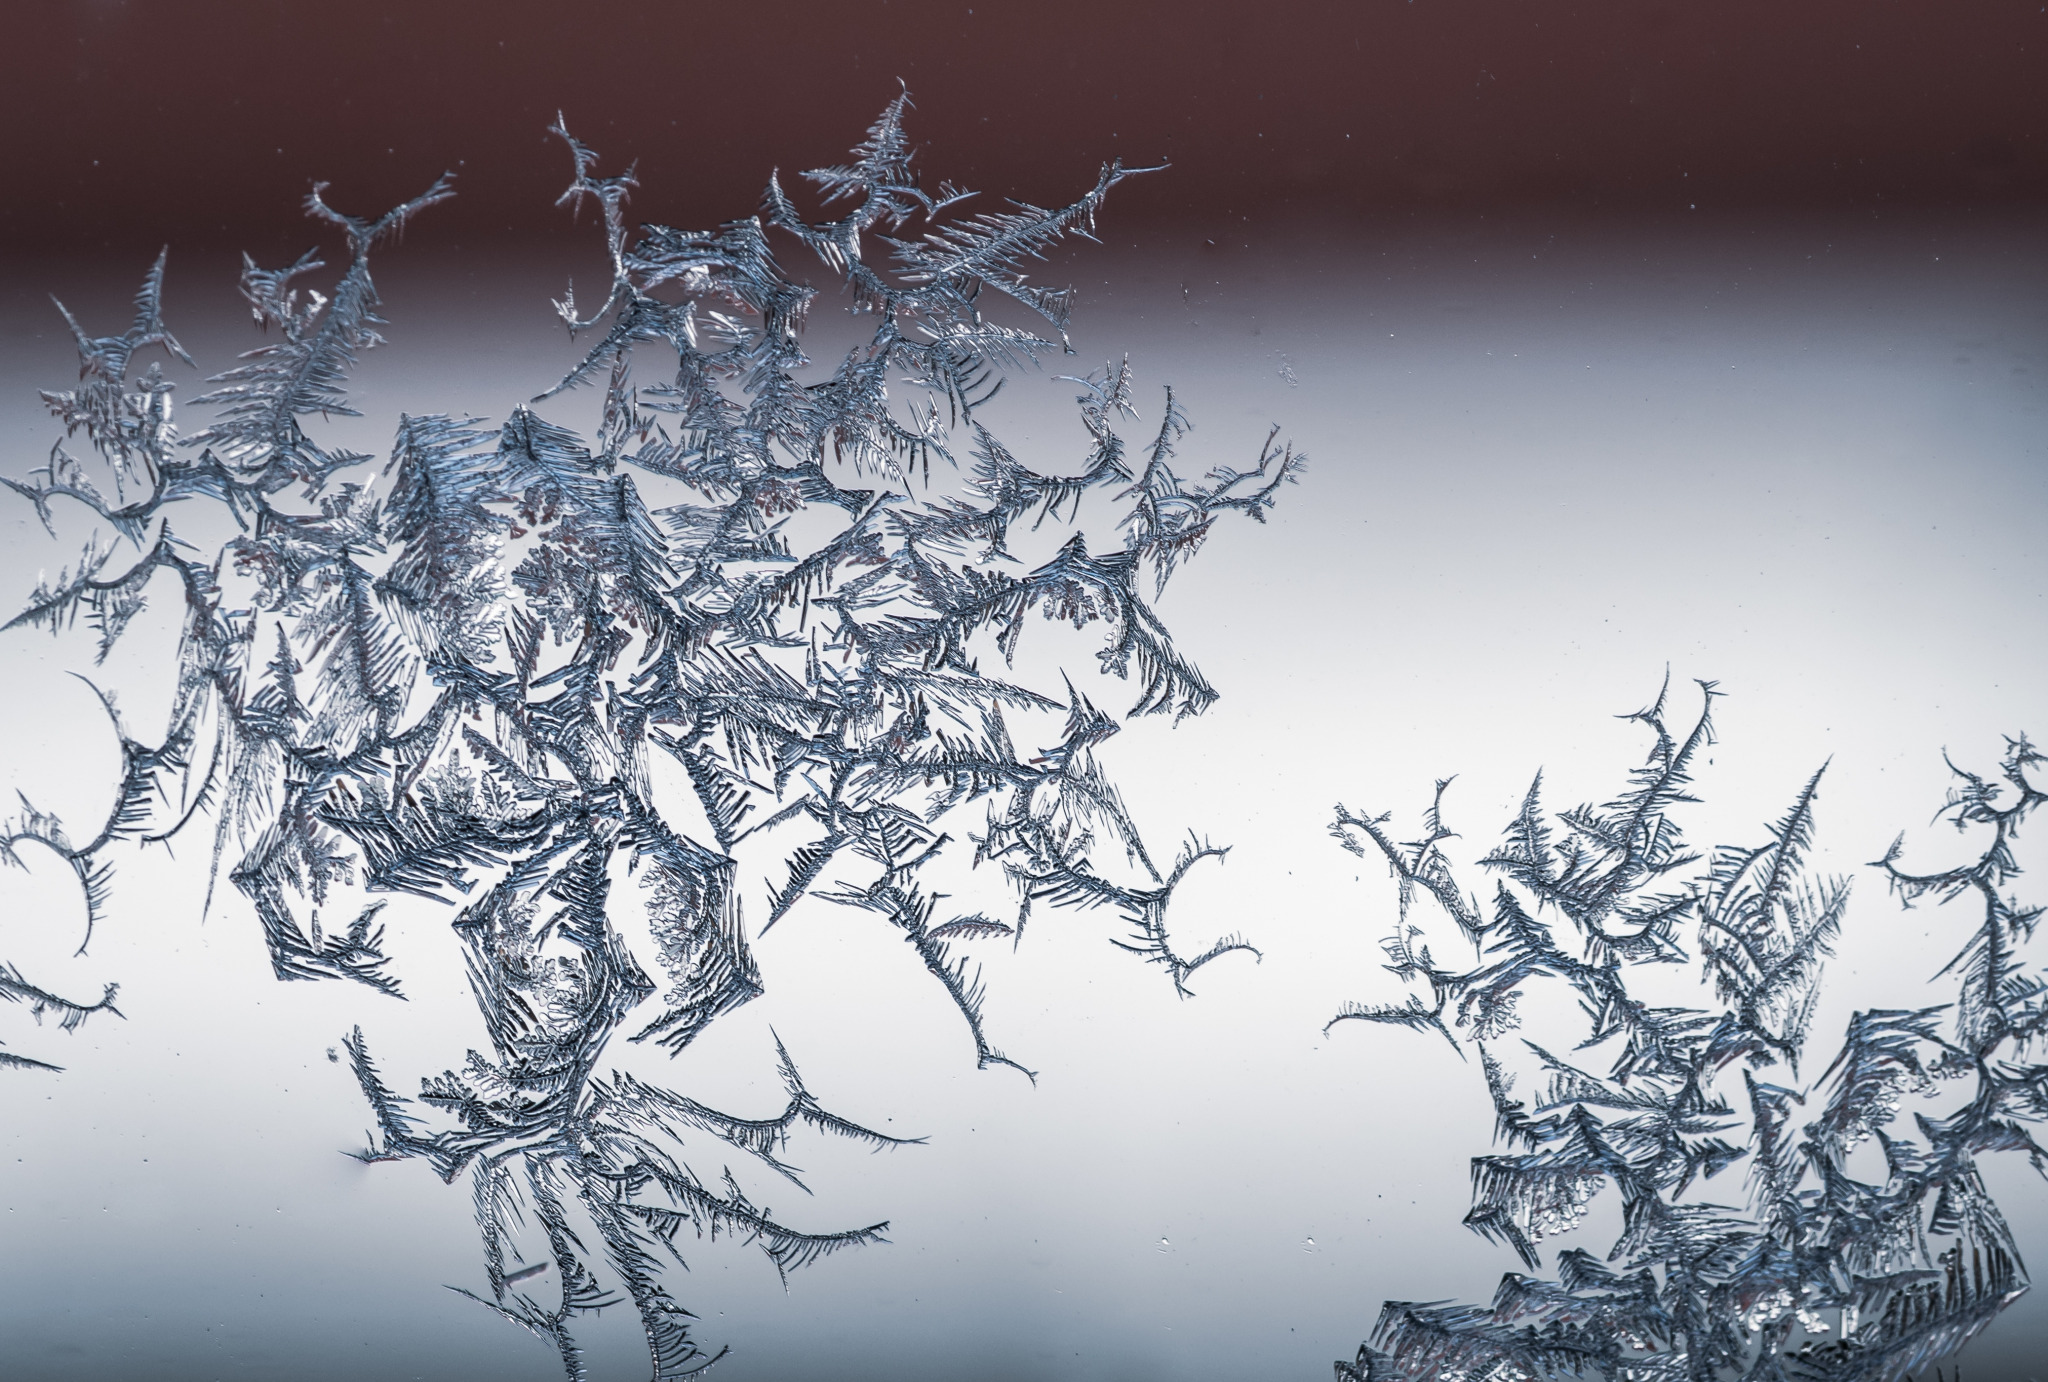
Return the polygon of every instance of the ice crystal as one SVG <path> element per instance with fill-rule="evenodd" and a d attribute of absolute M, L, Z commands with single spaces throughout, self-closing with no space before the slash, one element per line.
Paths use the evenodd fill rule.
<path fill-rule="evenodd" d="M 1031 282 L 1025 269 L 1068 236 L 1089 237 L 1106 195 L 1137 170 L 1112 161 L 1074 203 L 960 213 L 969 192 L 921 186 L 903 127 L 908 95 L 891 102 L 844 165 L 804 174 L 838 218 L 811 221 L 774 179 L 759 211 L 703 232 L 628 224 L 632 172 L 612 176 L 559 119 L 573 171 L 563 202 L 598 209 L 612 281 L 588 315 L 565 293 L 560 316 L 597 340 L 559 385 L 499 423 L 441 415 L 400 418 L 388 463 L 317 441 L 311 420 L 350 413 L 348 371 L 380 338 L 371 256 L 453 191 L 449 177 L 374 220 L 337 212 L 317 185 L 305 209 L 346 243 L 339 281 L 313 291 L 314 253 L 278 270 L 245 263 L 241 289 L 270 340 L 210 382 L 211 424 L 180 442 L 161 369 L 131 370 L 148 346 L 186 357 L 161 320 L 161 256 L 122 335 L 78 338 L 81 383 L 45 400 L 103 461 L 111 492 L 59 444 L 47 468 L 9 487 L 48 521 L 56 503 L 81 504 L 119 536 L 37 590 L 8 627 L 91 621 L 105 652 L 166 576 L 184 597 L 174 703 L 161 743 L 123 736 L 120 804 L 89 840 L 29 807 L 0 842 L 40 841 L 72 865 L 97 917 L 119 847 L 212 828 L 211 860 L 253 907 L 278 980 L 342 979 L 403 995 L 381 909 L 405 894 L 450 905 L 490 1047 L 401 1095 L 358 1026 L 344 1045 L 376 1124 L 363 1160 L 418 1159 L 472 1188 L 488 1287 L 475 1298 L 554 1345 L 570 1378 L 582 1376 L 577 1319 L 620 1303 L 638 1312 L 658 1380 L 679 1378 L 712 1360 L 662 1276 L 685 1231 L 753 1240 L 784 1274 L 885 1230 L 801 1231 L 751 1200 L 730 1169 L 702 1176 L 708 1143 L 795 1181 L 780 1153 L 799 1128 L 890 1148 L 903 1142 L 830 1113 L 780 1050 L 786 1109 L 774 1119 L 739 1119 L 603 1063 L 615 1033 L 677 1052 L 762 988 L 751 941 L 808 896 L 870 912 L 901 935 L 959 1013 L 981 1066 L 1014 1066 L 985 1025 L 975 942 L 1020 935 L 1036 905 L 1102 909 L 1129 928 L 1116 943 L 1163 968 L 1178 991 L 1210 959 L 1251 947 L 1234 935 L 1189 958 L 1175 948 L 1165 913 L 1189 869 L 1224 852 L 1199 840 L 1157 865 L 1095 753 L 1121 722 L 1072 684 L 1039 689 L 1010 674 L 1033 614 L 1101 632 L 1100 669 L 1133 685 L 1132 715 L 1200 713 L 1217 693 L 1176 649 L 1150 602 L 1228 511 L 1262 518 L 1305 459 L 1270 436 L 1253 467 L 1187 481 L 1174 468 L 1189 423 L 1169 390 L 1144 441 L 1125 441 L 1141 404 L 1127 363 L 1076 380 L 1088 451 L 1077 467 L 1032 468 L 983 424 L 1005 372 L 1066 351 L 1072 293 Z M 873 333 L 809 383 L 802 329 L 818 291 L 783 269 L 785 251 L 806 253 L 842 284 Z M 951 910 L 927 880 L 937 861 L 970 852 L 1015 886 L 1014 920 Z M 179 504 L 222 507 L 239 530 L 218 552 L 193 549 L 172 532 Z M 67 1001 L 0 967 L 0 996 L 75 1024 L 113 1005 Z M 602 422 L 589 440 L 547 415 L 550 398 L 586 383 L 602 389 Z M 779 864 L 764 908 L 744 917 L 741 861 L 767 851 Z M 1043 562 L 1025 566 L 1007 546 L 1023 527 L 1072 531 Z M 1075 526 L 1084 503 L 1109 509 L 1121 539 L 1095 546 Z M 545 1258 L 521 1262 L 511 1225 L 538 1224 Z"/>
<path fill-rule="evenodd" d="M 1952 1004 L 1854 1014 L 1838 1052 L 1815 1080 L 1799 1076 L 1823 963 L 1839 937 L 1850 885 L 1809 871 L 1820 770 L 1755 845 L 1694 852 L 1675 821 L 1711 732 L 1712 684 L 1702 683 L 1702 712 L 1683 736 L 1667 728 L 1665 696 L 1632 717 L 1652 734 L 1651 754 L 1613 801 L 1547 813 L 1539 777 L 1484 866 L 1498 874 L 1490 909 L 1463 888 L 1445 844 L 1442 781 L 1418 839 L 1400 842 L 1381 817 L 1338 809 L 1333 831 L 1346 848 L 1386 860 L 1402 903 L 1388 969 L 1419 990 L 1405 1005 L 1353 1005 L 1333 1018 L 1429 1030 L 1479 1059 L 1509 1154 L 1474 1157 L 1469 1227 L 1538 1268 L 1540 1240 L 1573 1231 L 1597 1194 L 1617 1194 L 1623 1231 L 1603 1262 L 1577 1246 L 1557 1254 L 1555 1280 L 1508 1272 L 1488 1306 L 1390 1301 L 1354 1360 L 1335 1365 L 1339 1381 L 1478 1377 L 1895 1382 L 1958 1350 L 2027 1288 L 2017 1247 L 1977 1165 L 1981 1154 L 2017 1150 L 2048 1171 L 2030 1126 L 2048 1118 L 2048 1071 L 2036 1045 L 2048 1027 L 2048 971 L 2023 953 L 2042 910 L 2008 895 L 2018 826 L 2047 797 L 2033 779 L 2044 759 L 2024 738 L 2010 741 L 1998 780 L 1961 770 L 1945 811 L 1958 830 L 1990 834 L 1976 858 L 1932 874 L 1903 871 L 1899 844 L 1877 864 L 1904 900 L 1977 898 L 1982 920 L 1942 975 L 1958 985 Z M 1513 1034 L 1518 995 L 1561 984 L 1578 1002 L 1585 1034 L 1569 1060 Z M 1647 965 L 1695 965 L 1717 1007 L 1655 1006 L 1637 995 Z M 1417 888 L 1430 894 L 1475 958 L 1469 968 L 1438 962 L 1410 910 Z M 1970 1081 L 1969 1097 L 1945 1116 L 1914 1108 L 1914 1137 L 1890 1129 L 1945 1076 Z M 1710 1202 L 1706 1183 L 1739 1160 L 1748 1164 L 1747 1195 L 1737 1204 Z M 1857 1179 L 1848 1153 L 1873 1138 L 1884 1150 L 1883 1180 Z M 1512 1065 L 1532 1065 L 1535 1085 L 1518 1098 Z"/>

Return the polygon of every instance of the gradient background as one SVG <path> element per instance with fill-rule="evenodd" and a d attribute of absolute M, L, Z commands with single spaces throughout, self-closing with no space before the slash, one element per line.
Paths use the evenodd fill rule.
<path fill-rule="evenodd" d="M 1236 849 L 1175 904 L 1188 946 L 1241 927 L 1267 954 L 1203 970 L 1192 1002 L 1106 943 L 1100 918 L 1045 918 L 1017 953 L 989 952 L 991 1038 L 1042 1076 L 976 1071 L 956 1017 L 894 939 L 831 907 L 795 913 L 761 944 L 768 996 L 718 1025 L 671 1074 L 690 1093 L 745 1113 L 776 1107 L 767 1029 L 779 1031 L 828 1105 L 932 1143 L 883 1156 L 801 1145 L 817 1202 L 774 1208 L 817 1228 L 892 1219 L 891 1246 L 829 1260 L 781 1288 L 756 1254 L 707 1244 L 672 1283 L 736 1378 L 1318 1378 L 1368 1330 L 1384 1297 L 1484 1299 L 1513 1260 L 1457 1227 L 1493 1120 L 1477 1073 L 1419 1035 L 1319 1025 L 1345 1000 L 1397 997 L 1379 965 L 1393 889 L 1323 834 L 1333 801 L 1414 817 L 1435 777 L 1460 773 L 1449 810 L 1477 856 L 1539 765 L 1559 806 L 1609 793 L 1641 745 L 1608 715 L 1640 706 L 1663 673 L 1720 679 L 1722 736 L 1691 831 L 1700 843 L 1749 841 L 1823 758 L 1822 863 L 1857 875 L 1857 901 L 1815 1032 L 1823 1051 L 1853 1008 L 1918 1004 L 1970 918 L 1896 906 L 1862 864 L 1907 828 L 1911 860 L 1938 867 L 1959 845 L 1925 825 L 1947 785 L 1940 752 L 1988 768 L 2007 733 L 2046 734 L 2048 371 L 2048 13 L 2033 3 L 1590 4 L 891 4 L 613 7 L 590 19 L 538 5 L 17 4 L 0 89 L 9 129 L 0 217 L 0 464 L 17 476 L 43 460 L 54 434 L 33 396 L 74 373 L 53 291 L 94 331 L 117 329 L 147 259 L 172 242 L 168 320 L 208 373 L 256 342 L 232 285 L 242 249 L 273 265 L 317 240 L 295 205 L 315 176 L 343 209 L 375 211 L 456 167 L 460 198 L 427 214 L 378 270 L 392 338 L 359 375 L 363 418 L 321 436 L 381 454 L 401 411 L 504 411 L 549 384 L 572 354 L 547 306 L 566 278 L 601 281 L 594 237 L 551 206 L 567 170 L 542 130 L 557 110 L 617 167 L 639 158 L 641 219 L 704 226 L 751 210 L 767 172 L 833 162 L 905 80 L 926 175 L 1050 205 L 1083 189 L 1105 156 L 1175 165 L 1113 193 L 1100 245 L 1063 256 L 1044 277 L 1078 284 L 1078 365 L 1130 353 L 1143 380 L 1179 387 L 1196 421 L 1186 469 L 1248 461 L 1273 420 L 1315 458 L 1271 525 L 1222 530 L 1162 609 L 1226 699 L 1203 721 L 1133 728 L 1107 754 L 1157 850 L 1191 827 Z M 79 904 L 46 867 L 0 874 L 0 954 L 73 995 L 119 979 L 126 1016 L 65 1036 L 0 1011 L 0 1040 L 69 1069 L 8 1078 L 0 1130 L 0 1351 L 24 1377 L 546 1379 L 550 1351 L 440 1287 L 483 1278 L 466 1196 L 417 1167 L 350 1163 L 368 1112 L 326 1049 L 360 1020 L 395 1078 L 442 1069 L 476 1038 L 440 921 L 402 923 L 412 1003 L 271 980 L 252 917 L 230 897 L 201 922 L 189 864 L 157 855 L 122 861 L 112 917 L 78 960 Z M 0 640 L 0 787 L 83 823 L 105 812 L 117 771 L 113 740 L 69 673 L 92 660 L 85 632 Z M 1068 384 L 1018 379 L 998 420 L 1027 460 L 1080 454 Z M 2036 1291 L 1970 1353 L 1978 1382 L 2048 1373 L 2048 1296 Z M 23 592 L 85 541 L 0 507 L 0 590 Z M 146 625 L 97 675 L 140 729 L 163 712 Z M 1997 1186 L 2037 1271 L 2048 1261 L 2048 1190 L 2022 1166 L 1999 1166 Z M 638 1375 L 634 1332 L 623 1318 L 590 1329 L 594 1376 Z M 587 396 L 549 413 L 583 423 Z"/>

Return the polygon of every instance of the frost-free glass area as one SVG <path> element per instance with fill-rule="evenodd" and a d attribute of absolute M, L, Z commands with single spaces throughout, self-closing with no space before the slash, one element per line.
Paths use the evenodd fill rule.
<path fill-rule="evenodd" d="M 37 1376 L 657 1376 L 1058 1377 L 1392 1376 L 1729 1375 L 1776 1346 L 1826 1377 L 1916 1376 L 2015 1297 L 1966 1358 L 2015 1378 L 2040 1330 L 2021 1261 L 2042 1242 L 2032 975 L 2023 819 L 2039 705 L 2041 267 L 2028 220 L 1443 218 L 1363 227 L 1305 220 L 1251 242 L 1113 232 L 1123 168 L 1079 169 L 1064 210 L 954 199 L 939 167 L 914 181 L 894 104 L 837 172 L 778 182 L 761 215 L 698 234 L 637 230 L 611 155 L 555 140 L 616 275 L 562 305 L 584 334 L 548 331 L 564 265 L 403 244 L 335 187 L 318 213 L 324 267 L 247 274 L 76 260 L 9 275 L 7 587 L 30 614 L 5 631 L 10 863 L 0 927 L 8 1090 L 6 1339 Z M 1896 876 L 1936 878 L 1903 910 Z"/>

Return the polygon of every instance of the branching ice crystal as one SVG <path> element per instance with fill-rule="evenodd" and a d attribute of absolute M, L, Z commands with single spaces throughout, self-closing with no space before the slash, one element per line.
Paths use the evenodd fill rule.
<path fill-rule="evenodd" d="M 2035 779 L 2045 758 L 2023 738 L 2010 741 L 1997 779 L 1961 770 L 1944 812 L 1960 831 L 1990 834 L 1976 858 L 1936 873 L 1905 872 L 1898 843 L 1877 863 L 1903 900 L 1977 898 L 1983 914 L 1967 945 L 1940 974 L 1957 984 L 1952 1004 L 1855 1013 L 1839 1051 L 1815 1081 L 1799 1074 L 1823 964 L 1840 933 L 1850 885 L 1809 873 L 1819 771 L 1756 845 L 1700 853 L 1687 847 L 1672 812 L 1691 802 L 1691 773 L 1710 736 L 1711 683 L 1698 718 L 1682 737 L 1666 728 L 1665 696 L 1633 717 L 1654 739 L 1648 759 L 1614 800 L 1553 815 L 1542 807 L 1540 775 L 1484 867 L 1498 875 L 1490 908 L 1464 889 L 1447 854 L 1441 781 L 1418 840 L 1400 841 L 1380 817 L 1338 809 L 1333 833 L 1352 852 L 1385 858 L 1399 886 L 1400 910 L 1388 968 L 1418 990 L 1405 1005 L 1352 1005 L 1331 1021 L 1389 1023 L 1435 1033 L 1479 1060 L 1509 1154 L 1475 1157 L 1469 1227 L 1538 1267 L 1540 1240 L 1575 1229 L 1595 1195 L 1618 1194 L 1623 1231 L 1604 1262 L 1577 1246 L 1557 1254 L 1555 1281 L 1508 1272 L 1489 1306 L 1389 1301 L 1355 1360 L 1336 1364 L 1338 1380 L 1601 1377 L 1612 1382 L 1702 1382 L 1731 1378 L 1894 1382 L 1958 1350 L 2027 1289 L 2019 1252 L 1977 1166 L 1982 1153 L 2018 1150 L 2048 1174 L 2048 1156 L 2029 1128 L 2048 1118 L 2048 970 L 2024 953 L 2042 912 L 2004 891 L 2018 870 L 2012 845 L 2023 820 L 2048 798 Z M 1512 1036 L 1518 997 L 1560 984 L 1577 1000 L 1585 1034 L 1570 1059 Z M 1717 1006 L 1657 1006 L 1638 996 L 1650 965 L 1696 966 Z M 1476 957 L 1469 968 L 1438 961 L 1410 909 L 1418 888 L 1430 894 Z M 1913 1108 L 1914 1137 L 1891 1128 L 1941 1081 L 1967 1082 L 1968 1097 L 1944 1116 Z M 1739 1160 L 1748 1164 L 1748 1193 L 1739 1205 L 1708 1202 L 1706 1182 Z M 1881 1179 L 1859 1179 L 1849 1153 L 1874 1138 L 1884 1153 Z M 1532 1061 L 1536 1084 L 1517 1098 L 1511 1064 Z"/>
<path fill-rule="evenodd" d="M 323 294 L 301 283 L 322 261 L 243 270 L 242 291 L 272 340 L 211 381 L 212 424 L 180 442 L 160 366 L 132 375 L 134 356 L 152 345 L 187 360 L 159 316 L 164 259 L 150 268 L 124 334 L 78 338 L 81 383 L 44 398 L 104 463 L 104 478 L 59 445 L 31 482 L 6 482 L 49 523 L 57 503 L 82 504 L 118 538 L 38 588 L 10 626 L 92 624 L 104 654 L 165 580 L 183 593 L 174 705 L 161 743 L 120 735 L 126 764 L 118 807 L 89 841 L 30 807 L 0 842 L 38 841 L 72 865 L 97 918 L 115 853 L 212 824 L 212 862 L 254 906 L 279 980 L 338 978 L 401 994 L 375 894 L 410 894 L 451 905 L 490 1047 L 404 1096 L 384 1077 L 360 1026 L 345 1045 L 377 1124 L 363 1160 L 417 1158 L 472 1185 L 492 1308 L 551 1342 L 579 1378 L 578 1317 L 629 1301 L 661 1380 L 710 1362 L 662 1276 L 684 1230 L 752 1239 L 783 1274 L 883 1231 L 801 1232 L 751 1200 L 730 1171 L 699 1176 L 706 1140 L 795 1180 L 779 1153 L 799 1126 L 884 1147 L 901 1142 L 827 1111 L 780 1051 L 787 1109 L 773 1120 L 738 1119 L 602 1063 L 615 1032 L 677 1052 L 762 987 L 741 913 L 740 859 L 765 845 L 780 861 L 759 931 L 809 895 L 875 913 L 905 938 L 964 1020 L 981 1065 L 1020 1066 L 990 1041 L 972 942 L 1019 935 L 1035 904 L 1106 909 L 1130 928 L 1117 944 L 1163 967 L 1179 993 L 1203 963 L 1250 945 L 1232 935 L 1189 959 L 1173 946 L 1165 912 L 1191 866 L 1224 851 L 1197 840 L 1158 865 L 1094 754 L 1120 723 L 1067 681 L 1059 695 L 983 669 L 1013 666 L 1031 614 L 1101 631 L 1100 669 L 1136 684 L 1132 715 L 1200 713 L 1217 693 L 1177 651 L 1150 602 L 1226 511 L 1262 518 L 1305 459 L 1270 436 L 1254 467 L 1185 482 L 1172 467 L 1188 422 L 1169 390 L 1149 440 L 1132 447 L 1119 430 L 1139 411 L 1127 364 L 1076 380 L 1089 448 L 1078 469 L 1039 471 L 1018 460 L 978 416 L 1010 369 L 1065 349 L 1071 293 L 1030 282 L 1024 268 L 1068 235 L 1089 236 L 1106 194 L 1137 170 L 1113 161 L 1072 205 L 956 214 L 969 192 L 920 187 L 903 127 L 908 95 L 891 102 L 845 165 L 805 174 L 839 219 L 811 222 L 772 179 L 761 212 L 704 232 L 627 225 L 632 175 L 600 176 L 598 155 L 556 123 L 574 168 L 563 202 L 600 211 L 612 282 L 594 312 L 563 296 L 562 319 L 600 338 L 554 390 L 603 388 L 594 442 L 524 405 L 498 425 L 443 415 L 401 418 L 389 463 L 316 441 L 307 419 L 349 414 L 348 371 L 380 338 L 371 255 L 453 191 L 449 177 L 374 220 L 336 212 L 316 185 L 305 208 L 347 244 L 341 277 Z M 825 376 L 805 383 L 801 333 L 818 291 L 783 271 L 771 234 L 816 257 L 875 328 Z M 1014 920 L 948 910 L 927 871 L 967 843 L 1016 887 Z M 173 532 L 182 505 L 224 507 L 239 530 L 218 552 L 195 549 Z M 0 996 L 76 1023 L 113 1005 L 67 1001 L 0 967 Z M 1073 533 L 1029 568 L 1007 546 L 1022 524 Z M 1093 547 L 1076 527 L 1084 503 L 1116 508 L 1120 539 Z M 547 1240 L 542 1261 L 519 1261 L 511 1227 L 531 1220 Z M 1050 336 L 990 316 L 993 301 L 1036 316 Z M 634 383 L 642 350 L 662 353 L 656 379 Z"/>

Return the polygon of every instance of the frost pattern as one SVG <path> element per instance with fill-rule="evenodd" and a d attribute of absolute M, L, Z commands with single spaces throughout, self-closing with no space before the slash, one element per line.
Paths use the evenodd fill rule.
<path fill-rule="evenodd" d="M 1961 831 L 1990 835 L 1976 858 L 1937 873 L 1904 872 L 1898 844 L 1878 864 L 1903 900 L 1976 898 L 1983 914 L 1967 945 L 1941 973 L 1958 987 L 1949 1005 L 1856 1013 L 1835 1056 L 1817 1078 L 1801 1082 L 1801 1063 L 1823 964 L 1839 935 L 1849 882 L 1808 869 L 1821 770 L 1753 846 L 1690 850 L 1677 823 L 1701 749 L 1711 742 L 1712 684 L 1702 682 L 1703 710 L 1683 736 L 1667 728 L 1665 696 L 1631 718 L 1653 736 L 1650 755 L 1613 801 L 1549 814 L 1538 777 L 1499 845 L 1480 862 L 1497 877 L 1489 904 L 1464 889 L 1447 854 L 1441 781 L 1418 838 L 1403 841 L 1378 817 L 1338 809 L 1332 832 L 1348 850 L 1385 859 L 1400 889 L 1400 920 L 1387 967 L 1416 990 L 1405 1004 L 1352 1005 L 1331 1021 L 1407 1025 L 1478 1057 L 1508 1153 L 1473 1158 L 1469 1227 L 1538 1268 L 1541 1240 L 1574 1232 L 1595 1197 L 1613 1189 L 1624 1229 L 1604 1260 L 1577 1246 L 1557 1253 L 1555 1280 L 1508 1272 L 1489 1306 L 1389 1301 L 1355 1360 L 1335 1364 L 1339 1382 L 1439 1379 L 1497 1382 L 1597 1375 L 1612 1382 L 1701 1382 L 1728 1378 L 1895 1382 L 1957 1351 L 2026 1290 L 2027 1280 L 2009 1226 L 1987 1192 L 1977 1158 L 2017 1150 L 2048 1174 L 2048 1156 L 2028 1128 L 2048 1117 L 2048 1070 L 2038 1046 L 2048 1027 L 2048 972 L 2022 954 L 2042 911 L 2008 895 L 2017 829 L 2046 797 L 2032 778 L 2044 759 L 2024 738 L 2011 741 L 1996 780 L 1961 770 L 1944 814 Z M 1516 1036 L 1519 999 L 1562 984 L 1584 1017 L 1584 1040 L 1563 1056 Z M 1710 1007 L 1656 1006 L 1635 994 L 1652 965 L 1694 966 L 1717 1000 Z M 1410 908 L 1420 888 L 1452 923 L 1438 948 L 1471 946 L 1472 964 L 1440 963 Z M 1709 1201 L 1707 1182 L 1738 1161 L 1747 1164 L 1747 1194 L 1736 1205 Z M 1874 1138 L 1886 1169 L 1875 1182 L 1852 1174 L 1850 1151 Z M 1925 1103 L 1951 1081 L 1968 1096 L 1943 1117 Z M 1534 1068 L 1534 1083 L 1518 1096 L 1512 1065 Z M 1892 1129 L 1910 1109 L 1914 1136 Z"/>
<path fill-rule="evenodd" d="M 245 261 L 241 290 L 270 340 L 211 381 L 212 424 L 180 442 L 162 369 L 131 370 L 147 346 L 187 359 L 160 319 L 164 258 L 150 269 L 122 335 L 78 338 L 81 383 L 44 397 L 71 437 L 83 432 L 108 479 L 58 445 L 46 467 L 12 488 L 49 523 L 56 503 L 83 504 L 118 538 L 39 587 L 9 626 L 91 624 L 107 651 L 163 580 L 183 594 L 175 702 L 161 743 L 121 735 L 127 770 L 112 818 L 82 843 L 32 806 L 0 836 L 0 861 L 32 838 L 70 862 L 97 918 L 117 851 L 212 827 L 211 862 L 254 907 L 278 980 L 344 979 L 403 996 L 381 912 L 395 894 L 449 905 L 491 1047 L 399 1094 L 358 1026 L 345 1047 L 376 1121 L 363 1160 L 419 1159 L 472 1187 L 489 1288 L 474 1297 L 549 1342 L 578 1379 L 577 1319 L 619 1303 L 638 1312 L 657 1379 L 680 1378 L 712 1362 L 663 1280 L 684 1231 L 752 1240 L 784 1274 L 885 1230 L 801 1231 L 750 1200 L 731 1171 L 699 1175 L 707 1142 L 796 1182 L 780 1152 L 799 1128 L 892 1148 L 901 1142 L 828 1112 L 781 1051 L 787 1109 L 769 1121 L 738 1119 L 602 1063 L 615 1032 L 680 1053 L 714 1020 L 762 992 L 741 907 L 741 859 L 765 847 L 778 862 L 760 931 L 809 896 L 871 912 L 902 936 L 960 1014 L 980 1065 L 1022 1068 L 988 1034 L 973 944 L 1021 935 L 1034 906 L 1104 909 L 1127 929 L 1116 943 L 1164 969 L 1177 991 L 1209 960 L 1252 947 L 1233 935 L 1188 958 L 1174 947 L 1165 912 L 1191 866 L 1224 851 L 1198 841 L 1157 865 L 1094 753 L 1121 723 L 1076 688 L 1036 689 L 1008 675 L 1033 614 L 1100 632 L 1099 668 L 1133 685 L 1132 715 L 1201 713 L 1217 693 L 1176 649 L 1150 603 L 1228 511 L 1262 519 L 1306 459 L 1270 436 L 1254 467 L 1186 481 L 1173 468 L 1189 423 L 1169 390 L 1144 440 L 1125 441 L 1140 408 L 1127 363 L 1075 380 L 1088 449 L 1078 468 L 1040 472 L 1017 458 L 978 416 L 1009 371 L 1067 347 L 1071 293 L 1030 282 L 1027 267 L 1068 236 L 1089 237 L 1107 193 L 1136 171 L 1113 161 L 1073 204 L 960 214 L 967 191 L 921 188 L 903 126 L 908 94 L 891 102 L 844 165 L 804 174 L 838 219 L 808 220 L 774 179 L 759 212 L 703 232 L 627 224 L 634 175 L 600 176 L 598 155 L 556 123 L 574 170 L 563 203 L 598 209 L 612 272 L 603 302 L 586 316 L 567 292 L 560 316 L 597 340 L 557 387 L 505 418 L 403 417 L 387 463 L 315 440 L 308 419 L 349 414 L 348 371 L 380 338 L 371 256 L 453 191 L 450 177 L 374 220 L 339 213 L 316 185 L 305 209 L 346 243 L 339 281 L 314 291 L 315 254 L 276 270 Z M 817 290 L 784 272 L 774 236 L 841 280 L 873 334 L 812 383 L 800 341 Z M 1013 920 L 951 911 L 926 880 L 937 861 L 970 851 L 1015 887 Z M 113 1005 L 68 1001 L 0 966 L 0 996 L 76 1023 Z M 602 389 L 602 423 L 588 441 L 540 411 L 553 396 L 588 383 Z M 218 552 L 193 549 L 172 530 L 183 504 L 224 508 L 238 529 Z M 1073 531 L 1044 561 L 1026 567 L 1007 545 L 1023 527 Z M 1075 525 L 1085 503 L 1112 510 L 1120 538 L 1093 547 Z M 511 1230 L 530 1221 L 546 1239 L 545 1257 L 520 1261 Z"/>

